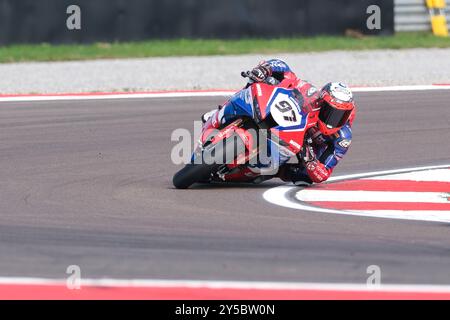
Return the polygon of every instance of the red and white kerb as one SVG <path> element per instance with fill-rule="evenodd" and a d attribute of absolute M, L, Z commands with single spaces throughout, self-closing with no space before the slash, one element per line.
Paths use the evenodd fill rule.
<path fill-rule="evenodd" d="M 288 190 L 275 188 L 266 192 L 264 196 L 267 200 L 273 203 L 297 209 L 339 214 L 346 214 L 377 217 L 401 219 L 431 221 L 450 222 L 450 166 L 441 166 L 424 169 L 420 168 L 400 170 L 396 172 L 385 174 L 381 173 L 363 174 L 361 176 L 339 177 L 327 183 L 314 185 L 297 191 L 292 195 L 293 189 Z M 279 198 L 282 192 L 285 199 Z"/>

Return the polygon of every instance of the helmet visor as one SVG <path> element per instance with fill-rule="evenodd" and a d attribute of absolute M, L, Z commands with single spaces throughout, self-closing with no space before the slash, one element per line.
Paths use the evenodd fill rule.
<path fill-rule="evenodd" d="M 332 128 L 342 127 L 348 120 L 352 110 L 343 110 L 335 108 L 327 103 L 323 103 L 319 114 L 319 118 L 327 127 Z"/>

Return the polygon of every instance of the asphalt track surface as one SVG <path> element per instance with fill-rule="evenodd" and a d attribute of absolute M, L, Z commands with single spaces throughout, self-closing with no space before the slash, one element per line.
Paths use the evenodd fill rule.
<path fill-rule="evenodd" d="M 273 205 L 262 198 L 263 191 L 282 183 L 275 180 L 256 186 L 200 186 L 187 190 L 175 190 L 171 184 L 172 175 L 181 167 L 171 164 L 170 153 L 175 143 L 171 141 L 171 132 L 177 128 L 192 129 L 200 114 L 223 102 L 223 98 L 190 98 L 28 102 L 1 102 L 0 110 L 0 276 L 65 278 L 68 265 L 80 265 L 83 277 L 90 278 L 224 280 L 366 283 L 368 265 L 380 265 L 383 283 L 436 284 L 450 284 L 450 224 L 384 219 L 299 211 Z M 356 98 L 360 109 L 354 127 L 354 140 L 350 150 L 335 171 L 335 175 L 448 163 L 450 134 L 449 91 L 358 93 Z"/>

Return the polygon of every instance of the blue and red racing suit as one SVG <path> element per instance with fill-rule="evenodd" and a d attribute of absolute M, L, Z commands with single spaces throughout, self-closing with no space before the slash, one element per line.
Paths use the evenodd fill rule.
<path fill-rule="evenodd" d="M 280 166 L 279 172 L 277 176 L 283 180 L 293 182 L 294 184 L 305 183 L 318 183 L 326 181 L 330 176 L 333 170 L 346 153 L 350 145 L 352 137 L 352 132 L 350 124 L 347 123 L 335 134 L 331 136 L 325 136 L 315 127 L 311 128 L 307 133 L 310 138 L 311 143 L 310 146 L 313 150 L 315 157 L 312 161 L 295 164 L 291 164 L 287 163 Z"/>
<path fill-rule="evenodd" d="M 323 135 L 317 126 L 310 128 L 306 134 L 305 145 L 303 150 L 309 150 L 308 158 L 305 162 L 305 153 L 296 157 L 300 159 L 299 163 L 287 163 L 291 159 L 284 157 L 278 157 L 277 161 L 279 165 L 276 176 L 286 182 L 292 182 L 295 184 L 307 184 L 324 182 L 329 178 L 333 170 L 346 153 L 351 143 L 352 137 L 351 125 L 354 118 L 351 118 L 337 133 L 330 136 Z M 312 84 L 304 80 L 300 80 L 284 61 L 277 59 L 265 61 L 264 65 L 270 69 L 266 82 L 270 84 L 276 84 L 273 79 L 280 82 L 286 78 L 295 79 L 299 80 L 297 88 L 302 95 L 305 105 L 309 105 L 313 109 L 317 108 L 317 102 L 319 98 L 319 92 Z M 235 110 L 232 103 L 228 102 L 214 116 L 213 123 L 217 121 L 217 123 L 231 120 L 235 115 Z"/>

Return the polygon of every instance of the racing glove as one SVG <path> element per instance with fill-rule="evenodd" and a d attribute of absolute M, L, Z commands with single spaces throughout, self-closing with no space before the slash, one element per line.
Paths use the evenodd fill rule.
<path fill-rule="evenodd" d="M 301 155 L 301 161 L 305 164 L 306 172 L 312 181 L 316 183 L 320 183 L 327 180 L 331 174 L 331 170 L 329 169 L 316 158 L 315 152 L 312 146 L 311 147 L 312 141 L 311 137 L 305 141 L 305 143 Z"/>
<path fill-rule="evenodd" d="M 262 82 L 272 75 L 272 70 L 270 64 L 267 62 L 263 61 L 251 71 L 247 73 L 249 78 L 253 81 L 256 82 Z"/>
<path fill-rule="evenodd" d="M 311 180 L 316 183 L 320 183 L 326 181 L 329 177 L 331 173 L 331 170 L 329 169 L 323 164 L 317 160 L 315 160 L 307 163 L 306 164 L 306 171 Z"/>

